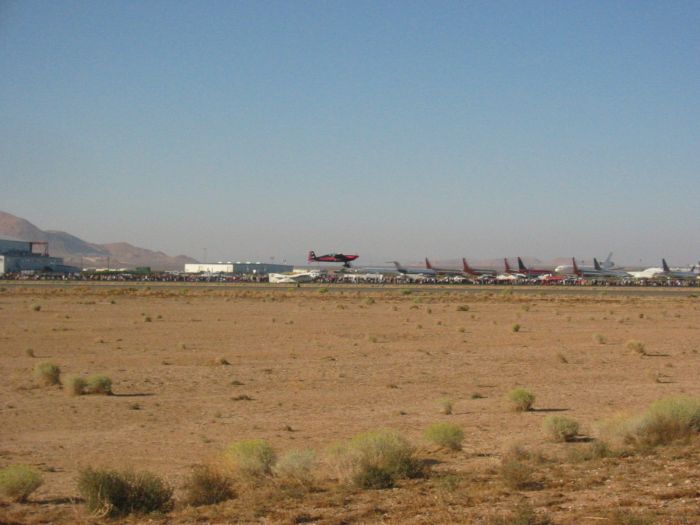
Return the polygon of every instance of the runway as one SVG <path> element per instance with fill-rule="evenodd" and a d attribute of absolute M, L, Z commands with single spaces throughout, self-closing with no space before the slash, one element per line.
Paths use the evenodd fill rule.
<path fill-rule="evenodd" d="M 143 281 L 133 282 L 37 281 L 0 281 L 0 289 L 27 288 L 46 289 L 50 288 L 117 289 L 168 289 L 179 290 L 183 289 L 202 290 L 253 290 L 270 292 L 307 291 L 319 291 L 323 289 L 325 293 L 336 294 L 343 292 L 389 292 L 404 293 L 407 289 L 413 294 L 433 294 L 438 293 L 468 295 L 476 295 L 488 293 L 496 295 L 506 292 L 515 295 L 560 296 L 641 297 L 661 297 L 694 298 L 700 296 L 700 289 L 695 287 L 613 286 L 526 286 L 489 285 L 485 286 L 473 285 L 440 285 L 400 284 L 394 285 L 305 283 L 298 286 L 293 284 L 245 283 L 222 283 L 148 282 Z"/>

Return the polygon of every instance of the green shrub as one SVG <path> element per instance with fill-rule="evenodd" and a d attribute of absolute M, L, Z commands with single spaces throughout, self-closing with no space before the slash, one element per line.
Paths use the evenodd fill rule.
<path fill-rule="evenodd" d="M 606 344 L 607 340 L 607 339 L 604 335 L 597 333 L 593 335 L 593 337 L 594 341 L 598 344 L 602 344 L 600 345 Z"/>
<path fill-rule="evenodd" d="M 517 388 L 512 390 L 507 394 L 506 398 L 514 411 L 526 411 L 531 410 L 536 396 L 529 390 L 522 388 Z"/>
<path fill-rule="evenodd" d="M 668 444 L 677 440 L 686 439 L 700 431 L 700 399 L 688 397 L 675 397 L 658 401 L 652 404 L 643 415 L 631 418 L 614 420 L 607 425 L 607 430 L 625 444 L 640 447 L 651 447 Z"/>
<path fill-rule="evenodd" d="M 329 451 L 329 459 L 331 464 L 335 469 L 337 476 L 342 482 L 349 482 L 361 488 L 386 488 L 392 486 L 397 479 L 416 477 L 422 474 L 422 466 L 415 456 L 414 449 L 406 439 L 395 431 L 384 429 L 356 435 L 349 442 L 334 446 Z"/>
<path fill-rule="evenodd" d="M 521 325 L 517 323 L 516 323 L 511 326 L 512 332 L 516 333 L 520 331 L 521 327 Z"/>
<path fill-rule="evenodd" d="M 224 453 L 224 460 L 227 466 L 235 476 L 249 480 L 254 480 L 259 479 L 270 474 L 273 466 L 276 460 L 276 456 L 272 447 L 266 440 L 260 439 L 250 439 L 248 440 L 242 440 L 231 444 Z"/>
<path fill-rule="evenodd" d="M 570 441 L 578 435 L 579 428 L 579 424 L 574 420 L 563 416 L 552 415 L 544 419 L 543 426 L 545 432 L 555 441 Z"/>
<path fill-rule="evenodd" d="M 38 304 L 34 304 L 33 306 L 32 304 L 32 310 L 37 312 L 41 310 L 42 306 Z"/>
<path fill-rule="evenodd" d="M 86 393 L 87 381 L 83 378 L 78 376 L 74 376 L 68 378 L 66 382 L 66 390 L 69 395 L 78 396 L 82 395 Z"/>
<path fill-rule="evenodd" d="M 225 501 L 233 498 L 235 494 L 232 488 L 231 480 L 218 470 L 211 466 L 207 465 L 198 465 L 194 467 L 185 481 L 183 488 L 184 492 L 183 502 L 187 505 L 195 506 L 210 505 Z"/>
<path fill-rule="evenodd" d="M 34 369 L 35 375 L 41 384 L 48 386 L 60 384 L 60 368 L 52 363 L 44 362 L 36 365 Z"/>
<path fill-rule="evenodd" d="M 464 433 L 460 427 L 451 423 L 436 423 L 431 425 L 426 429 L 425 434 L 426 439 L 441 447 L 453 450 L 461 450 L 464 437 Z"/>
<path fill-rule="evenodd" d="M 31 494 L 42 485 L 43 481 L 42 477 L 37 471 L 30 467 L 25 465 L 12 465 L 0 470 L 0 494 L 4 497 L 13 501 L 20 502 L 26 501 Z"/>
<path fill-rule="evenodd" d="M 172 488 L 157 476 L 148 472 L 119 471 L 104 469 L 94 469 L 88 468 L 80 472 L 78 478 L 78 489 L 89 511 L 98 514 L 108 516 L 117 516 L 135 513 L 168 512 L 173 508 Z"/>
<path fill-rule="evenodd" d="M 90 394 L 95 394 L 112 395 L 112 380 L 108 377 L 104 375 L 94 375 L 89 377 L 86 382 L 86 387 L 85 391 Z"/>
<path fill-rule="evenodd" d="M 283 481 L 305 486 L 312 485 L 314 478 L 314 469 L 317 463 L 316 452 L 312 449 L 306 449 L 296 450 L 289 451 L 282 455 L 275 465 L 273 469 L 274 474 Z"/>

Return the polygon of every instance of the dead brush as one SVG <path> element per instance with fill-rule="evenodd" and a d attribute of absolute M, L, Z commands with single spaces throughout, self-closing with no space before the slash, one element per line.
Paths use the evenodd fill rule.
<path fill-rule="evenodd" d="M 210 465 L 196 465 L 187 477 L 183 486 L 183 503 L 187 505 L 194 506 L 211 505 L 234 498 L 235 496 L 231 480 L 218 469 Z"/>
<path fill-rule="evenodd" d="M 626 343 L 626 348 L 637 353 L 641 356 L 645 356 L 648 355 L 646 349 L 645 345 L 643 342 L 636 340 L 631 340 Z"/>

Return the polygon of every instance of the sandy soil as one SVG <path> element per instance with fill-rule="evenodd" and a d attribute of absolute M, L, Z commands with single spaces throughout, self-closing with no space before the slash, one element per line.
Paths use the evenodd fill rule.
<path fill-rule="evenodd" d="M 609 514 L 616 509 L 647 516 L 659 523 L 700 523 L 700 478 L 697 443 L 669 447 L 648 455 L 575 463 L 562 458 L 585 443 L 551 444 L 543 434 L 541 421 L 552 412 L 579 420 L 584 435 L 597 438 L 598 422 L 620 412 L 637 413 L 657 399 L 680 394 L 700 396 L 700 300 L 681 292 L 677 297 L 577 296 L 508 295 L 497 291 L 465 294 L 456 289 L 410 294 L 403 290 L 328 292 L 321 289 L 152 288 L 48 287 L 3 289 L 0 298 L 0 467 L 23 462 L 42 470 L 45 482 L 26 505 L 4 503 L 0 508 L 0 523 L 93 522 L 78 501 L 75 480 L 78 469 L 88 466 L 131 467 L 153 471 L 179 487 L 192 465 L 212 459 L 231 441 L 254 437 L 267 438 L 278 451 L 311 446 L 322 452 L 329 444 L 366 430 L 387 427 L 399 430 L 419 447 L 419 453 L 436 461 L 435 474 L 426 479 L 406 481 L 390 491 L 341 490 L 328 481 L 322 490 L 300 497 L 254 495 L 205 509 L 177 509 L 167 517 L 126 519 L 174 523 L 204 522 L 433 523 L 470 522 L 506 513 L 524 499 L 555 523 L 617 523 Z M 516 441 L 539 450 L 550 459 L 535 467 L 540 484 L 534 490 L 509 490 L 499 481 L 498 466 L 505 447 Z M 70 396 L 59 387 L 38 387 L 32 371 L 35 365 L 48 360 L 60 366 L 63 376 L 104 373 L 113 379 L 115 396 Z M 424 428 L 438 420 L 459 424 L 466 432 L 464 450 L 451 453 L 438 449 L 423 439 Z M 535 410 L 518 415 L 504 406 L 504 394 L 518 385 L 536 393 Z M 649 355 L 641 356 L 625 347 L 630 339 L 644 341 Z M 440 414 L 440 398 L 454 399 L 454 414 Z M 442 483 L 448 471 L 457 482 Z M 605 345 L 595 341 L 594 333 L 604 336 Z"/>

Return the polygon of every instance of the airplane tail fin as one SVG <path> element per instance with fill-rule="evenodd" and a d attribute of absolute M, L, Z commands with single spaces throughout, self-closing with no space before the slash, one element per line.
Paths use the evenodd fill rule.
<path fill-rule="evenodd" d="M 665 258 L 663 258 L 662 261 L 662 265 L 664 272 L 670 272 L 670 269 L 666 261 L 665 262 Z"/>
<path fill-rule="evenodd" d="M 593 259 L 594 263 L 594 267 L 596 271 L 600 271 L 601 269 L 600 263 L 599 263 L 595 257 Z"/>
<path fill-rule="evenodd" d="M 505 273 L 511 273 L 511 269 L 507 258 L 504 258 Z"/>
<path fill-rule="evenodd" d="M 431 264 L 428 258 L 426 256 L 425 261 L 426 269 L 433 269 Z"/>
<path fill-rule="evenodd" d="M 581 276 L 581 272 L 578 266 L 574 257 L 572 257 L 572 262 L 574 274 L 578 276 Z"/>
<path fill-rule="evenodd" d="M 398 271 L 402 273 L 406 273 L 406 271 L 404 267 L 397 261 L 391 261 L 395 266 Z"/>
<path fill-rule="evenodd" d="M 306 259 L 310 262 L 315 260 L 316 258 L 315 252 L 312 250 L 313 251 L 309 251 L 308 255 L 308 259 Z"/>
<path fill-rule="evenodd" d="M 614 263 L 612 261 L 613 252 L 609 252 L 608 256 L 607 257 L 604 262 L 605 267 L 612 267 Z"/>
<path fill-rule="evenodd" d="M 470 267 L 467 262 L 465 258 L 462 258 L 463 268 L 464 273 L 471 274 L 473 273 L 472 269 Z"/>
<path fill-rule="evenodd" d="M 520 257 L 517 258 L 518 262 L 518 265 L 519 271 L 523 273 L 527 273 L 527 268 Z"/>

